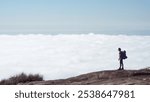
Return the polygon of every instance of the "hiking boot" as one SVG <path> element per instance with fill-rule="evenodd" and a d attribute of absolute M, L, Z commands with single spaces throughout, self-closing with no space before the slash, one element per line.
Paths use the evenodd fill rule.
<path fill-rule="evenodd" d="M 120 67 L 118 70 L 122 70 Z"/>

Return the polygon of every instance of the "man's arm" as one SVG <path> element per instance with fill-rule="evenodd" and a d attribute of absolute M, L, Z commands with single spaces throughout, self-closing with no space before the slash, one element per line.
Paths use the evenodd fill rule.
<path fill-rule="evenodd" d="M 121 58 L 121 52 L 119 52 L 119 56 L 118 60 L 122 59 Z"/>

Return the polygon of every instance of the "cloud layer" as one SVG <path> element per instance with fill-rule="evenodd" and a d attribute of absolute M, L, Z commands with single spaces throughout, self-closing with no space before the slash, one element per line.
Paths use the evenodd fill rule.
<path fill-rule="evenodd" d="M 65 78 L 76 75 L 93 71 L 103 70 L 116 69 L 118 68 L 118 53 L 117 48 L 120 47 L 126 50 L 128 58 L 125 62 L 125 67 L 128 69 L 137 69 L 146 67 L 150 66 L 150 52 L 149 54 L 150 48 L 150 36 L 137 36 L 115 35 L 108 35 L 84 34 L 78 35 L 74 34 L 70 35 L 64 34 L 58 35 L 12 35 L 14 36 L 6 35 L 1 35 L 0 38 L 0 79 L 4 78 L 8 78 L 9 76 L 17 74 L 21 72 L 30 73 L 38 73 L 44 75 L 45 79 L 52 79 Z"/>

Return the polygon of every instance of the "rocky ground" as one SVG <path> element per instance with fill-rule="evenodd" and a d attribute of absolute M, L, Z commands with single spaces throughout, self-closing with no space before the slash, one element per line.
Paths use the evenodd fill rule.
<path fill-rule="evenodd" d="M 150 85 L 150 68 L 145 68 L 147 69 L 135 70 L 110 70 L 95 72 L 85 74 L 74 77 L 69 78 L 65 79 L 54 80 L 38 81 L 31 82 L 22 84 L 25 85 Z M 19 83 L 20 85 L 23 83 Z"/>

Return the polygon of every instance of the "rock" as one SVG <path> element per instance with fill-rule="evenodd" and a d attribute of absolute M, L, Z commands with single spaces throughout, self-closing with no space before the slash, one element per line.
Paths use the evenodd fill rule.
<path fill-rule="evenodd" d="M 138 70 L 110 70 L 95 72 L 85 74 L 74 77 L 69 78 L 65 79 L 54 80 L 38 81 L 31 82 L 25 83 L 19 83 L 19 85 L 150 85 L 150 69 L 148 68 L 144 69 Z"/>

